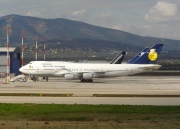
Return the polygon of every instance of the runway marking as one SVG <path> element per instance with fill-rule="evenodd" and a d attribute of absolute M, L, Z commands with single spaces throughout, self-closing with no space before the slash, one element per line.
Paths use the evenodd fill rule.
<path fill-rule="evenodd" d="M 130 89 L 129 86 L 126 81 L 126 78 L 124 77 L 125 84 L 127 89 Z"/>
<path fill-rule="evenodd" d="M 149 82 L 149 81 L 145 79 L 146 82 L 156 89 L 160 89 L 157 87 L 153 84 L 152 85 L 152 81 Z M 153 78 L 153 80 L 154 80 L 154 79 Z"/>
<path fill-rule="evenodd" d="M 156 86 L 150 83 L 150 85 L 154 87 L 156 89 L 158 89 Z"/>
<path fill-rule="evenodd" d="M 180 89 L 180 86 L 173 84 L 173 86 L 176 86 L 174 87 Z"/>

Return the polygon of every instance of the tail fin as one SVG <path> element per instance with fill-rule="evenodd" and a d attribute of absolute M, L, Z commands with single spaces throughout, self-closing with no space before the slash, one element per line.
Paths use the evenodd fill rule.
<path fill-rule="evenodd" d="M 150 49 L 148 48 L 143 49 L 142 51 L 128 62 L 130 64 L 155 64 L 159 54 L 160 54 L 161 50 L 162 50 L 163 44 L 157 44 L 153 45 Z"/>
<path fill-rule="evenodd" d="M 120 52 L 110 63 L 111 64 L 121 64 L 123 59 L 126 52 L 124 51 Z"/>
<path fill-rule="evenodd" d="M 134 57 L 127 63 L 129 64 L 133 64 L 133 62 L 134 62 L 146 52 L 150 49 L 148 48 L 144 48 L 143 50 Z"/>

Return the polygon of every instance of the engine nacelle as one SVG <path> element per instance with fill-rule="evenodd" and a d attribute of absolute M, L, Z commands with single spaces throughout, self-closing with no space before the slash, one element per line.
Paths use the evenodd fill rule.
<path fill-rule="evenodd" d="M 80 77 L 78 75 L 74 74 L 65 74 L 64 78 L 65 76 L 65 79 L 70 80 L 78 79 Z"/>
<path fill-rule="evenodd" d="M 83 79 L 92 79 L 93 78 L 93 74 L 91 73 L 84 73 L 83 75 Z"/>

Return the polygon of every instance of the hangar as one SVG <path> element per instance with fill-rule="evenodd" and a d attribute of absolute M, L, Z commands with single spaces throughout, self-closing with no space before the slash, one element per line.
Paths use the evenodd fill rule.
<path fill-rule="evenodd" d="M 10 74 L 15 74 L 16 76 L 20 74 L 19 69 L 21 66 L 21 49 L 18 47 L 11 47 L 9 48 L 10 62 Z M 7 63 L 7 48 L 5 47 L 0 47 L 0 73 L 6 73 L 7 71 L 7 65 L 6 67 Z"/>

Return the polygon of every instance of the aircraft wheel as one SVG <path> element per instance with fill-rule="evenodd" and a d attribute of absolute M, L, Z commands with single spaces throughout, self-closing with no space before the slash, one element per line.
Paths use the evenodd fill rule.
<path fill-rule="evenodd" d="M 81 79 L 80 83 L 81 82 L 85 82 L 86 80 L 85 79 Z"/>
<path fill-rule="evenodd" d="M 23 82 L 26 82 L 27 81 L 25 77 L 23 80 Z"/>
<path fill-rule="evenodd" d="M 87 82 L 93 82 L 93 80 L 92 79 L 88 79 Z"/>
<path fill-rule="evenodd" d="M 91 79 L 81 79 L 81 82 L 93 82 L 93 80 Z"/>
<path fill-rule="evenodd" d="M 34 75 L 31 79 L 35 82 L 36 82 L 36 77 Z"/>

